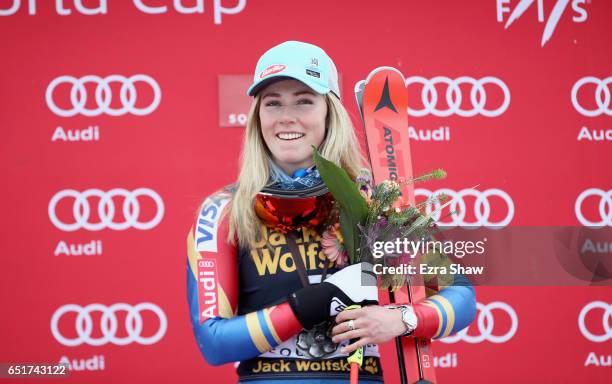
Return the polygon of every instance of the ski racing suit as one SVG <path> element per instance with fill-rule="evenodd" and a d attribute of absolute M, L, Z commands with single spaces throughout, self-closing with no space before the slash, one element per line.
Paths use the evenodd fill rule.
<path fill-rule="evenodd" d="M 232 195 L 227 189 L 212 195 L 206 199 L 188 235 L 187 290 L 191 321 L 197 344 L 206 361 L 213 366 L 240 361 L 237 370 L 241 382 L 268 382 L 265 380 L 282 380 L 277 382 L 303 380 L 331 383 L 341 379 L 347 381 L 350 369 L 346 357 L 340 350 L 344 343 L 322 358 L 315 358 L 304 349 L 304 341 L 313 335 L 299 323 L 287 300 L 289 295 L 303 287 L 286 240 L 286 234 L 262 225 L 262 240 L 252 248 L 238 247 L 228 244 L 229 216 L 221 214 L 231 201 Z M 413 335 L 422 338 L 441 338 L 461 330 L 470 324 L 475 314 L 475 298 L 473 286 L 462 275 L 456 275 L 454 280 L 444 286 L 428 287 L 428 299 L 413 305 L 419 323 Z M 330 275 L 339 270 L 333 265 L 324 266 L 329 262 L 322 250 L 320 242 L 321 237 L 315 228 L 304 226 L 293 232 L 311 284 L 320 283 L 322 274 Z M 366 345 L 360 382 L 383 382 L 378 345 Z"/>

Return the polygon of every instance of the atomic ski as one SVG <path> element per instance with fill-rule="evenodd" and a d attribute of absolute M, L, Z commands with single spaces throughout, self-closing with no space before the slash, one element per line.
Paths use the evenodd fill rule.
<path fill-rule="evenodd" d="M 408 118 L 407 114 L 408 96 L 403 75 L 396 68 L 380 67 L 372 71 L 366 79 L 355 84 L 355 93 L 363 125 L 368 156 L 371 164 L 374 183 L 378 184 L 385 179 L 409 179 L 413 177 L 408 131 Z M 422 384 L 435 382 L 435 375 L 429 340 L 406 337 L 397 337 L 396 342 L 401 383 L 417 383 Z M 408 286 L 394 292 L 389 291 L 390 302 L 405 303 L 418 302 L 426 298 L 424 282 L 413 280 Z M 414 189 L 413 184 L 403 185 L 402 194 L 411 204 L 415 205 Z"/>

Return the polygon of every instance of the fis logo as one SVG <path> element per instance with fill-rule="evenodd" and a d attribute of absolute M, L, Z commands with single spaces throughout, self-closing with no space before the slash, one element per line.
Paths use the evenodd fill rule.
<path fill-rule="evenodd" d="M 568 7 L 572 8 L 570 12 L 573 23 L 582 23 L 586 21 L 589 16 L 584 6 L 591 0 L 557 0 L 547 17 L 545 14 L 544 0 L 520 0 L 512 10 L 510 6 L 510 0 L 496 0 L 496 8 L 497 22 L 501 23 L 505 21 L 504 29 L 507 29 L 510 25 L 524 14 L 527 10 L 533 6 L 537 9 L 537 16 L 538 22 L 543 23 L 545 22 L 545 26 L 541 41 L 541 46 L 544 46 L 551 37 L 555 30 L 558 23 Z"/>

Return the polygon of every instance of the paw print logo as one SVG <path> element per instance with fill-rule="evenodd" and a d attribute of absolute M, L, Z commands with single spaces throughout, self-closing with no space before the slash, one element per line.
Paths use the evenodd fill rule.
<path fill-rule="evenodd" d="M 377 360 L 371 357 L 370 357 L 365 360 L 363 367 L 363 369 L 371 374 L 377 374 L 379 371 Z"/>

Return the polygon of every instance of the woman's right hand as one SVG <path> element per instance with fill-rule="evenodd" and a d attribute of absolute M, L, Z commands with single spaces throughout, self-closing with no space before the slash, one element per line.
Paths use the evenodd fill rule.
<path fill-rule="evenodd" d="M 355 304 L 364 306 L 378 304 L 378 295 L 375 275 L 372 271 L 372 265 L 368 263 L 359 263 L 344 268 L 331 276 L 320 284 L 305 287 L 289 296 L 289 303 L 300 323 L 307 329 L 336 315 L 348 306 Z"/>

